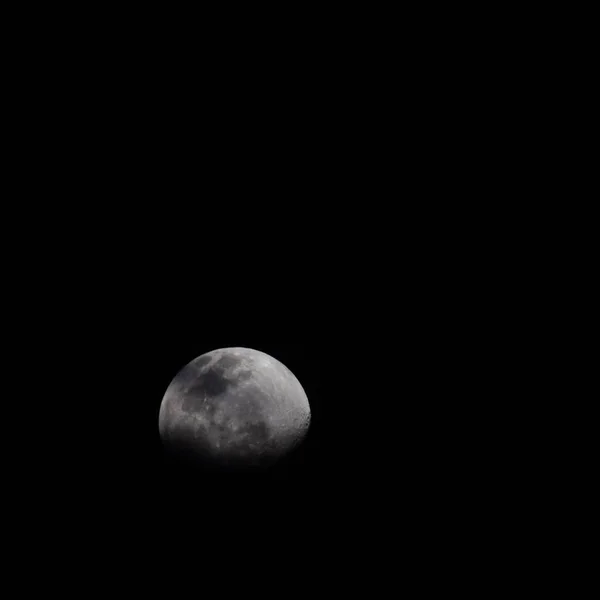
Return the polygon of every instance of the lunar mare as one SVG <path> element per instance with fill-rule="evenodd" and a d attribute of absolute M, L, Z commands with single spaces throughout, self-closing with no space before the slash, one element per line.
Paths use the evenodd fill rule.
<path fill-rule="evenodd" d="M 214 350 L 198 357 L 186 365 L 175 377 L 167 389 L 162 401 L 159 414 L 159 432 L 164 445 L 167 449 L 206 465 L 228 467 L 268 465 L 284 456 L 304 439 L 310 424 L 310 408 L 307 396 L 299 381 L 287 367 L 274 358 L 262 352 L 247 348 L 235 347 Z"/>

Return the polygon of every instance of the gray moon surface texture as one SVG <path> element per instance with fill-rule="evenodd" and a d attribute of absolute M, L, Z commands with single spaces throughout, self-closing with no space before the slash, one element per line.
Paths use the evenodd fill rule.
<path fill-rule="evenodd" d="M 269 465 L 286 455 L 303 440 L 309 428 L 311 412 L 307 396 L 299 381 L 287 367 L 274 358 L 260 351 L 241 347 L 216 349 L 198 357 L 186 365 L 173 379 L 162 400 L 159 415 L 159 433 L 165 447 L 194 462 L 217 467 L 240 467 Z"/>

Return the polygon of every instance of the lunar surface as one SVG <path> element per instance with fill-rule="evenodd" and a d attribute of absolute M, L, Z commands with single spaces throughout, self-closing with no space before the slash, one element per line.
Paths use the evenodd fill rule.
<path fill-rule="evenodd" d="M 220 468 L 241 468 L 270 465 L 285 455 L 302 441 L 308 430 L 310 422 L 310 408 L 306 394 L 299 381 L 287 367 L 269 355 L 253 349 L 237 347 L 219 349 L 203 354 L 185 366 L 175 377 L 167 389 L 161 404 L 159 416 L 159 433 L 166 449 L 197 464 Z"/>

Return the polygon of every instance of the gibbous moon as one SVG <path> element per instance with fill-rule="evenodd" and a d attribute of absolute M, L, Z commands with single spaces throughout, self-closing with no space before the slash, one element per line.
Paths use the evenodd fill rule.
<path fill-rule="evenodd" d="M 159 416 L 159 432 L 166 449 L 200 464 L 217 467 L 240 467 L 269 465 L 285 455 L 302 441 L 308 430 L 310 422 L 310 409 L 307 396 L 299 381 L 287 367 L 274 358 L 262 352 L 247 348 L 235 347 L 214 350 L 198 357 L 185 366 L 175 377 L 166 391 L 161 404 Z"/>

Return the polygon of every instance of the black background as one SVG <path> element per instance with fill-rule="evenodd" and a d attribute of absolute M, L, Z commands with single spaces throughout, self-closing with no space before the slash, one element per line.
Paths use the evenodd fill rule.
<path fill-rule="evenodd" d="M 53 364 L 52 385 L 61 402 L 36 405 L 49 419 L 38 418 L 52 438 L 43 455 L 31 454 L 36 485 L 49 496 L 46 525 L 57 529 L 74 548 L 106 547 L 111 570 L 148 589 L 164 584 L 167 590 L 178 584 L 194 589 L 199 571 L 220 572 L 219 583 L 246 586 L 248 578 L 230 581 L 232 569 L 253 579 L 267 562 L 278 578 L 298 580 L 297 564 L 307 565 L 306 586 L 323 570 L 333 582 L 343 567 L 370 561 L 371 548 L 383 566 L 395 544 L 407 570 L 412 560 L 423 568 L 433 551 L 448 556 L 467 540 L 470 551 L 492 530 L 506 524 L 514 498 L 502 483 L 511 473 L 506 461 L 513 444 L 501 427 L 511 413 L 505 375 L 521 367 L 511 353 L 502 354 L 510 326 L 508 312 L 493 305 L 506 293 L 495 274 L 496 256 L 483 240 L 494 235 L 493 221 L 484 217 L 472 231 L 469 208 L 431 202 L 433 190 L 445 193 L 446 180 L 438 174 L 437 186 L 422 177 L 431 163 L 424 161 L 416 172 L 399 157 L 399 201 L 388 200 L 376 156 L 353 160 L 344 153 L 327 159 L 325 171 L 304 164 L 303 156 L 315 157 L 319 149 L 305 141 L 292 162 L 270 149 L 271 160 L 196 156 L 185 143 L 172 155 L 173 146 L 160 142 L 135 157 L 104 142 L 92 159 L 69 164 L 78 174 L 68 184 L 89 194 L 89 204 L 57 257 L 54 251 L 47 268 L 52 277 L 44 288 L 57 296 L 36 308 L 43 324 L 35 338 Z M 167 387 L 180 368 L 204 352 L 231 345 L 262 349 L 291 368 L 307 392 L 313 420 L 305 444 L 278 468 L 253 476 L 201 475 L 166 461 L 158 435 L 158 407 Z M 424 195 L 423 181 L 432 188 Z"/>
<path fill-rule="evenodd" d="M 42 554 L 58 556 L 66 548 L 70 564 L 100 587 L 130 591 L 205 592 L 207 579 L 218 591 L 314 588 L 322 574 L 331 584 L 365 582 L 366 594 L 375 595 L 379 572 L 431 576 L 430 565 L 473 570 L 480 549 L 510 530 L 513 511 L 528 510 L 523 492 L 536 470 L 535 458 L 523 460 L 521 434 L 528 433 L 527 390 L 515 383 L 527 365 L 528 335 L 514 334 L 513 310 L 523 310 L 525 294 L 504 282 L 520 275 L 506 259 L 526 217 L 518 206 L 508 218 L 515 227 L 506 233 L 507 198 L 519 187 L 507 177 L 514 151 L 507 112 L 492 105 L 493 86 L 444 64 L 442 51 L 431 62 L 448 77 L 436 78 L 430 66 L 409 58 L 391 71 L 384 61 L 349 61 L 345 71 L 335 59 L 299 76 L 290 65 L 272 65 L 242 81 L 210 61 L 193 70 L 176 61 L 146 61 L 145 69 L 119 59 L 105 86 L 94 55 L 83 55 L 70 69 L 46 68 L 41 54 L 35 63 L 48 77 L 34 79 L 39 89 L 26 97 L 27 126 L 15 151 L 31 153 L 37 169 L 23 177 L 24 195 L 73 199 L 36 208 L 35 215 L 50 242 L 34 253 L 34 269 L 21 269 L 22 278 L 32 284 L 27 322 L 36 321 L 22 356 L 28 370 L 46 374 L 41 387 L 18 392 L 34 400 L 12 425 L 18 436 L 33 421 L 42 431 L 41 444 L 20 441 L 18 474 L 26 493 L 25 509 L 40 519 L 35 541 Z M 303 447 L 277 468 L 252 476 L 202 475 L 166 461 L 158 435 L 158 407 L 167 387 L 180 368 L 204 352 L 226 346 L 245 346 L 266 352 L 290 367 L 306 390 L 312 410 L 312 425 Z M 424 57 L 425 49 L 414 45 L 412 56 Z M 50 217 L 62 227 L 48 227 Z"/>

